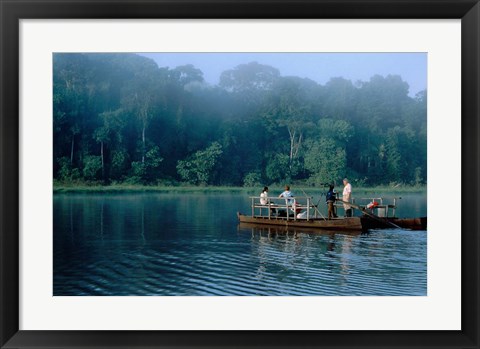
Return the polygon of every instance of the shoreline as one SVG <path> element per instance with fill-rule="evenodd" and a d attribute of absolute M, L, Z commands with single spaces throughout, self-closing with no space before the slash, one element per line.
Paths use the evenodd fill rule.
<path fill-rule="evenodd" d="M 216 186 L 171 186 L 127 185 L 122 184 L 106 185 L 57 185 L 53 185 L 53 194 L 84 193 L 112 194 L 119 193 L 207 193 L 243 193 L 255 195 L 262 190 L 262 186 L 254 187 Z M 396 187 L 388 186 L 362 187 L 354 187 L 354 191 L 356 195 L 363 194 L 390 193 L 427 193 L 427 185 L 424 186 L 400 186 Z M 298 195 L 303 194 L 302 189 L 308 193 L 323 193 L 327 191 L 327 188 L 321 187 L 311 187 L 292 184 L 292 192 L 299 191 Z M 281 192 L 284 190 L 282 186 L 270 186 L 270 192 Z M 335 189 L 341 193 L 342 185 Z"/>

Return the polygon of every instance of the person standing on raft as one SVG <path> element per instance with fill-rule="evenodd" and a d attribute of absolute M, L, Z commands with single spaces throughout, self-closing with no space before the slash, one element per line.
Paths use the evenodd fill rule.
<path fill-rule="evenodd" d="M 342 197 L 342 201 L 349 202 L 350 202 L 351 198 L 352 187 L 347 178 L 344 178 L 343 181 L 344 187 Z M 343 204 L 345 211 L 345 216 L 348 217 L 352 217 L 352 210 L 351 206 L 345 203 Z"/>
<path fill-rule="evenodd" d="M 328 219 L 331 219 L 336 217 L 336 215 L 334 209 L 334 204 L 336 200 L 336 194 L 334 190 L 334 185 L 330 183 L 329 190 L 326 195 L 326 202 L 328 206 Z"/>

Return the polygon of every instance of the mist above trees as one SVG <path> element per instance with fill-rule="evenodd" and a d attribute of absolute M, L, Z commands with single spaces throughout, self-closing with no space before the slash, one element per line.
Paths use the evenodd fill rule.
<path fill-rule="evenodd" d="M 192 65 L 179 66 L 173 69 L 159 67 L 150 59 L 133 54 L 72 54 L 53 55 L 53 159 L 54 179 L 63 182 L 93 182 L 102 183 L 121 182 L 143 184 L 245 185 L 250 186 L 289 182 L 300 182 L 318 186 L 347 176 L 356 183 L 367 185 L 399 183 L 424 184 L 426 180 L 427 142 L 426 90 L 411 98 L 408 94 L 408 84 L 398 76 L 374 76 L 368 81 L 352 82 L 342 78 L 332 78 L 325 86 L 305 78 L 282 76 L 276 68 L 254 62 L 243 64 L 222 73 L 218 87 L 204 83 L 203 73 Z"/>

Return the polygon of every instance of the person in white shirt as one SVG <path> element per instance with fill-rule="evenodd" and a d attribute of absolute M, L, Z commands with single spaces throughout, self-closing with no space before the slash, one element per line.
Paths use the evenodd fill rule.
<path fill-rule="evenodd" d="M 279 198 L 283 198 L 282 197 L 286 199 L 287 205 L 293 205 L 294 201 L 292 191 L 291 193 L 290 188 L 287 184 L 285 187 L 285 191 L 280 194 L 279 197 Z"/>
<path fill-rule="evenodd" d="M 268 187 L 264 187 L 262 193 L 260 195 L 260 204 L 263 205 L 267 205 L 268 203 Z"/>
<path fill-rule="evenodd" d="M 352 187 L 347 178 L 344 178 L 343 181 L 344 187 L 342 197 L 342 201 L 349 202 L 350 202 L 351 198 Z M 345 210 L 345 216 L 347 217 L 351 217 L 352 215 L 352 209 L 350 205 L 344 203 L 343 205 Z"/>
<path fill-rule="evenodd" d="M 285 191 L 280 194 L 279 197 L 280 198 L 285 198 L 285 204 L 286 202 L 287 209 L 285 212 L 288 216 L 289 209 L 294 212 L 295 214 L 295 201 L 293 193 L 290 190 L 290 188 L 287 184 L 285 187 Z M 288 209 L 288 206 L 289 207 L 291 208 Z"/>
<path fill-rule="evenodd" d="M 260 195 L 260 204 L 263 205 L 267 206 L 267 204 L 270 208 L 270 215 L 274 215 L 276 214 L 276 210 L 272 207 L 273 205 L 268 198 L 268 187 L 264 186 L 263 190 Z"/>

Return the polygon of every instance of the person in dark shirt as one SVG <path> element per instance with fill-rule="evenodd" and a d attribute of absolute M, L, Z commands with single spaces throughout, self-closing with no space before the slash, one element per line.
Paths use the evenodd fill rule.
<path fill-rule="evenodd" d="M 334 204 L 336 200 L 336 194 L 334 190 L 334 185 L 330 183 L 329 190 L 326 195 L 326 202 L 328 206 L 328 219 L 332 219 L 332 218 L 336 217 L 336 215 L 334 209 Z"/>

